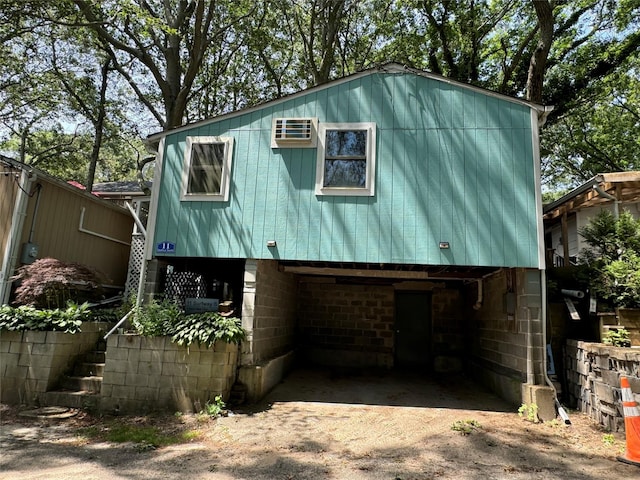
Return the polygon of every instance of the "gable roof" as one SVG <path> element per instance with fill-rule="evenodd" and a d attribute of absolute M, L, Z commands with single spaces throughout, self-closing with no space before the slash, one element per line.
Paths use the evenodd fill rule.
<path fill-rule="evenodd" d="M 506 95 L 462 82 L 440 75 L 406 66 L 394 62 L 390 62 L 331 81 L 327 83 L 258 104 L 254 106 L 226 113 L 210 118 L 176 127 L 149 135 L 146 140 L 150 144 L 154 144 L 166 135 L 194 128 L 242 115 L 287 101 L 351 81 L 355 79 L 381 73 L 404 74 L 408 73 L 452 85 L 528 107 L 538 112 L 540 125 L 544 124 L 547 115 L 552 111 L 554 107 L 542 105 L 522 99 Z"/>

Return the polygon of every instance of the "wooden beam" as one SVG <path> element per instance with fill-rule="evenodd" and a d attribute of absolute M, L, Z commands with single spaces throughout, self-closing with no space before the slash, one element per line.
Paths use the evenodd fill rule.
<path fill-rule="evenodd" d="M 429 272 L 423 271 L 406 271 L 384 270 L 351 269 L 331 268 L 314 267 L 302 266 L 285 266 L 283 268 L 284 272 L 307 275 L 346 276 L 368 278 L 387 278 L 410 279 L 426 279 L 430 278 Z"/>
<path fill-rule="evenodd" d="M 564 258 L 565 265 L 568 265 L 569 261 L 569 255 L 568 232 L 568 222 L 567 213 L 566 211 L 563 213 L 561 225 L 562 233 L 563 259 Z"/>

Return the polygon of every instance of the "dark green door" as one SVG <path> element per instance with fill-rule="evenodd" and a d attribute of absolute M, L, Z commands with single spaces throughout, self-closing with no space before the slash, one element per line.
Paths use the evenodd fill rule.
<path fill-rule="evenodd" d="M 431 292 L 396 292 L 395 344 L 395 367 L 429 369 L 431 362 Z"/>

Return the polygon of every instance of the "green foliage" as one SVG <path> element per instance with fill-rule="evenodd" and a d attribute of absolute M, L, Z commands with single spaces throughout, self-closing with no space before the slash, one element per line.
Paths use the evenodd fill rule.
<path fill-rule="evenodd" d="M 203 410 L 200 414 L 205 414 L 211 417 L 217 417 L 221 415 L 224 411 L 226 406 L 225 402 L 223 400 L 221 395 L 217 395 L 212 402 L 207 402 Z"/>
<path fill-rule="evenodd" d="M 530 404 L 524 403 L 518 408 L 518 415 L 522 418 L 533 423 L 539 423 L 538 412 L 538 405 L 534 403 Z"/>
<path fill-rule="evenodd" d="M 137 308 L 132 321 L 134 328 L 143 336 L 158 336 L 167 335 L 172 337 L 172 341 L 180 345 L 188 346 L 192 344 L 205 345 L 210 348 L 218 340 L 228 343 L 234 343 L 238 344 L 245 338 L 246 334 L 242 328 L 240 319 L 233 317 L 225 317 L 216 312 L 208 312 L 185 315 L 181 308 L 175 303 L 166 299 L 160 302 L 154 301 Z"/>
<path fill-rule="evenodd" d="M 591 269 L 591 287 L 600 297 L 618 307 L 640 307 L 640 220 L 636 220 L 628 211 L 623 211 L 617 220 L 610 211 L 602 211 L 578 232 L 583 236 L 590 248 L 580 254 L 580 262 L 588 264 Z"/>
<path fill-rule="evenodd" d="M 609 446 L 613 446 L 615 442 L 615 438 L 613 434 L 603 434 L 602 439 L 604 445 Z"/>
<path fill-rule="evenodd" d="M 479 422 L 475 420 L 471 419 L 464 420 L 459 420 L 454 422 L 451 427 L 452 430 L 459 432 L 463 435 L 468 435 L 475 431 L 476 431 L 482 428 Z"/>
<path fill-rule="evenodd" d="M 156 448 L 191 441 L 200 434 L 191 430 L 168 434 L 164 433 L 162 429 L 154 426 L 121 423 L 115 419 L 104 427 L 100 428 L 94 426 L 84 428 L 79 430 L 78 435 L 89 438 L 96 438 L 105 441 L 117 443 L 131 442 L 137 444 L 137 451 L 152 450 Z"/>
<path fill-rule="evenodd" d="M 137 307 L 133 315 L 132 322 L 133 326 L 140 335 L 147 336 L 157 336 L 172 335 L 178 320 L 183 314 L 181 308 L 174 302 L 165 299 L 159 302 L 154 299 L 147 304 Z"/>
<path fill-rule="evenodd" d="M 87 321 L 92 317 L 87 304 L 78 305 L 70 302 L 69 305 L 64 309 L 57 308 L 40 310 L 30 306 L 21 306 L 17 308 L 5 305 L 0 307 L 0 331 L 20 331 L 25 330 L 48 331 L 59 331 L 73 334 L 81 331 L 81 325 L 83 321 Z"/>
<path fill-rule="evenodd" d="M 213 346 L 215 342 L 219 340 L 228 343 L 234 343 L 239 344 L 245 337 L 245 333 L 241 326 L 240 319 L 232 317 L 225 317 L 216 312 L 207 312 L 182 316 L 175 324 L 172 336 L 172 341 L 178 344 L 187 346 L 195 343 L 209 347 Z"/>
<path fill-rule="evenodd" d="M 629 333 L 626 329 L 622 328 L 616 329 L 611 329 L 604 334 L 603 339 L 603 343 L 617 347 L 630 347 L 631 343 Z"/>

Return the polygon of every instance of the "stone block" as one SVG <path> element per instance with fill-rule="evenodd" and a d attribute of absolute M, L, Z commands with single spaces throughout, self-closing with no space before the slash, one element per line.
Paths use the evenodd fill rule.
<path fill-rule="evenodd" d="M 538 407 L 537 412 L 539 419 L 544 422 L 556 419 L 555 396 L 553 389 L 548 386 L 533 385 L 527 384 L 522 384 L 522 391 L 523 403 L 530 404 L 534 404 Z"/>
<path fill-rule="evenodd" d="M 596 381 L 594 384 L 594 390 L 597 397 L 599 401 L 605 402 L 611 404 L 615 403 L 614 391 L 612 387 L 600 381 Z"/>
<path fill-rule="evenodd" d="M 112 347 L 107 346 L 107 353 L 108 361 L 124 361 L 128 359 L 129 349 L 124 348 L 120 348 L 115 345 Z"/>
<path fill-rule="evenodd" d="M 618 372 L 617 371 L 607 370 L 603 370 L 601 371 L 602 377 L 602 381 L 606 384 L 612 386 L 619 386 L 620 384 L 620 376 Z"/>

